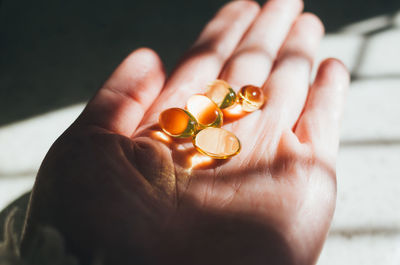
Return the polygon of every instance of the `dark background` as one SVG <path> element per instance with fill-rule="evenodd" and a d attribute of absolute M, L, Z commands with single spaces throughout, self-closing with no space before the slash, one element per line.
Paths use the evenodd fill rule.
<path fill-rule="evenodd" d="M 91 96 L 123 58 L 133 50 L 142 46 L 147 46 L 156 50 L 161 56 L 169 72 L 179 57 L 192 43 L 203 26 L 226 0 L 204 0 L 200 1 L 182 0 L 171 1 L 129 0 L 100 1 L 64 0 L 0 0 L 0 126 L 17 121 L 58 108 L 87 100 Z M 347 24 L 382 14 L 392 14 L 400 10 L 400 0 L 305 0 L 305 10 L 313 12 L 320 16 L 324 23 L 328 32 L 335 32 Z"/>

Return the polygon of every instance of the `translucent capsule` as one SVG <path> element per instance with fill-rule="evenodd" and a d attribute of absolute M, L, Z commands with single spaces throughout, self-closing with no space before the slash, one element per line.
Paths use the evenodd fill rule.
<path fill-rule="evenodd" d="M 212 100 L 207 97 L 203 95 L 192 95 L 187 102 L 186 108 L 188 112 L 193 115 L 197 122 L 201 130 L 202 129 L 208 127 L 221 127 L 223 122 L 223 115 L 221 111 L 218 107 Z"/>
<path fill-rule="evenodd" d="M 208 97 L 215 103 L 216 103 L 219 108 L 222 109 L 226 108 L 234 104 L 236 100 L 236 94 L 231 87 L 226 81 L 222 80 L 216 80 L 210 84 L 209 85 L 207 90 L 205 94 Z"/>
<path fill-rule="evenodd" d="M 194 117 L 190 113 L 183 109 L 177 108 L 171 108 L 162 112 L 159 117 L 159 124 L 162 130 L 167 134 L 174 137 L 188 137 L 193 136 L 197 129 L 197 123 Z"/>
<path fill-rule="evenodd" d="M 263 105 L 265 100 L 263 92 L 259 87 L 251 85 L 246 85 L 241 88 L 238 94 L 238 98 L 243 110 L 247 112 L 252 112 L 258 109 Z"/>
<path fill-rule="evenodd" d="M 193 144 L 198 151 L 204 154 L 213 158 L 220 159 L 226 159 L 231 157 L 239 153 L 241 148 L 239 139 L 232 133 L 222 128 L 217 128 L 209 127 L 197 133 L 193 140 Z"/>

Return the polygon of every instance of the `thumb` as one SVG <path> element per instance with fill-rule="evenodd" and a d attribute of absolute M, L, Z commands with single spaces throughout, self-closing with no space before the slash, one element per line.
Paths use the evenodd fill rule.
<path fill-rule="evenodd" d="M 84 110 L 76 122 L 77 125 L 95 125 L 110 131 L 127 136 L 131 136 L 141 121 L 145 113 L 161 91 L 165 80 L 165 74 L 161 60 L 153 50 L 146 48 L 140 48 L 131 53 L 117 68 L 103 86 L 89 102 Z"/>

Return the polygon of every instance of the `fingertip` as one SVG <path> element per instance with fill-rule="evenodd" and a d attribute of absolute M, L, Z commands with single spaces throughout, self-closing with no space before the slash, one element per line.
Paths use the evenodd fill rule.
<path fill-rule="evenodd" d="M 252 0 L 235 0 L 227 3 L 221 7 L 215 15 L 214 18 L 220 18 L 225 19 L 231 17 L 240 17 L 238 16 L 248 17 L 252 19 L 254 19 L 261 9 L 259 4 L 256 2 Z"/>
<path fill-rule="evenodd" d="M 221 10 L 226 9 L 237 9 L 242 10 L 247 12 L 256 13 L 261 9 L 260 5 L 255 1 L 251 0 L 236 0 L 228 3 L 224 6 L 221 9 Z"/>
<path fill-rule="evenodd" d="M 336 58 L 326 58 L 321 64 L 320 68 L 324 71 L 330 71 L 337 72 L 346 77 L 348 78 L 346 79 L 350 79 L 349 71 L 346 65 L 340 60 Z"/>
<path fill-rule="evenodd" d="M 187 56 L 187 57 L 191 57 L 204 54 L 215 53 L 218 55 L 220 61 L 225 61 L 231 53 L 227 51 L 236 48 L 232 44 L 236 43 L 230 40 L 228 44 L 228 36 L 241 32 L 236 37 L 240 40 L 247 29 L 255 19 L 260 9 L 259 5 L 254 1 L 239 0 L 229 2 L 220 8 L 218 12 L 214 16 L 208 23 L 201 33 L 199 37 L 192 47 Z M 227 49 L 230 45 L 232 49 Z"/>
<path fill-rule="evenodd" d="M 255 1 L 251 0 L 238 0 L 235 2 L 240 2 L 242 6 L 243 5 L 247 7 L 246 8 L 256 11 L 259 11 L 261 8 L 259 3 Z"/>
<path fill-rule="evenodd" d="M 339 84 L 343 87 L 347 87 L 350 81 L 350 75 L 349 71 L 343 62 L 338 59 L 334 58 L 328 58 L 321 62 L 317 75 L 315 82 L 320 85 L 324 86 L 324 84 Z"/>
<path fill-rule="evenodd" d="M 153 50 L 151 48 L 145 47 L 141 47 L 131 52 L 124 60 L 121 64 L 121 66 L 127 66 L 128 68 L 132 67 L 139 68 L 138 66 L 140 66 L 140 68 L 143 68 L 144 72 L 148 71 L 150 69 L 154 69 L 159 70 L 163 72 L 165 72 L 165 70 L 161 59 L 157 53 Z"/>
<path fill-rule="evenodd" d="M 268 9 L 272 6 L 274 6 L 278 8 L 285 8 L 290 7 L 293 11 L 294 9 L 297 13 L 301 13 L 302 12 L 304 8 L 304 4 L 303 0 L 267 0 L 263 7 Z"/>
<path fill-rule="evenodd" d="M 300 12 L 304 10 L 304 1 L 302 0 L 297 0 L 298 3 L 297 3 L 299 7 L 300 11 Z"/>
<path fill-rule="evenodd" d="M 141 47 L 132 52 L 124 59 L 104 85 L 105 88 L 117 88 L 122 92 L 131 95 L 135 87 L 136 96 L 140 95 L 140 90 L 137 88 L 144 87 L 161 87 L 165 81 L 166 75 L 162 61 L 155 51 L 146 47 Z"/>
<path fill-rule="evenodd" d="M 309 66 L 313 65 L 317 50 L 324 33 L 324 27 L 320 19 L 315 15 L 311 13 L 304 13 L 297 17 L 291 28 L 289 33 L 285 41 L 280 50 L 278 61 L 282 60 L 289 56 L 293 58 L 302 58 L 308 61 Z"/>
<path fill-rule="evenodd" d="M 304 9 L 304 1 L 302 0 L 286 0 L 292 2 L 291 4 L 297 9 L 299 13 L 303 11 Z"/>
<path fill-rule="evenodd" d="M 308 12 L 304 12 L 306 13 L 301 14 L 295 23 L 308 28 L 308 30 L 312 29 L 313 31 L 318 33 L 322 36 L 325 32 L 325 28 L 323 23 L 320 18 L 316 15 L 312 13 Z"/>

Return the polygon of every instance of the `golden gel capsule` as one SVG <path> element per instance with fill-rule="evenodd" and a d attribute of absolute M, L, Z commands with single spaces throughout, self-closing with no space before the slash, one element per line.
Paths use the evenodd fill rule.
<path fill-rule="evenodd" d="M 239 139 L 232 133 L 224 129 L 220 128 L 209 127 L 197 133 L 193 140 L 193 144 L 198 151 L 206 155 L 216 159 L 226 159 L 231 157 L 239 153 L 241 147 Z"/>
<path fill-rule="evenodd" d="M 238 98 L 243 110 L 247 112 L 252 112 L 258 109 L 263 105 L 265 100 L 263 91 L 259 87 L 251 85 L 246 85 L 241 88 L 238 94 Z"/>
<path fill-rule="evenodd" d="M 226 81 L 222 80 L 215 80 L 210 85 L 209 83 L 208 88 L 205 94 L 208 97 L 221 109 L 223 109 L 233 105 L 235 103 L 236 99 L 236 94 L 231 87 Z"/>
<path fill-rule="evenodd" d="M 174 137 L 190 137 L 196 132 L 197 128 L 197 123 L 194 117 L 184 109 L 176 108 L 171 108 L 162 112 L 159 117 L 159 124 L 163 131 L 167 134 Z"/>
<path fill-rule="evenodd" d="M 196 120 L 201 130 L 202 128 L 209 127 L 221 127 L 223 122 L 223 115 L 221 111 L 218 107 L 212 100 L 207 97 L 203 95 L 197 95 L 197 94 L 190 97 L 187 102 L 186 109 Z"/>

